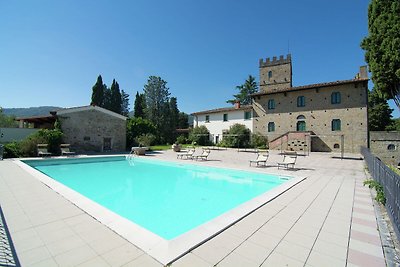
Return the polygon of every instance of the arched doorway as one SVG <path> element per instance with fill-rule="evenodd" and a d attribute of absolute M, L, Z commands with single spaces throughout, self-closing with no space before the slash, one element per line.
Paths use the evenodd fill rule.
<path fill-rule="evenodd" d="M 306 125 L 305 116 L 301 115 L 300 114 L 297 118 L 296 129 L 296 131 L 306 131 Z"/>

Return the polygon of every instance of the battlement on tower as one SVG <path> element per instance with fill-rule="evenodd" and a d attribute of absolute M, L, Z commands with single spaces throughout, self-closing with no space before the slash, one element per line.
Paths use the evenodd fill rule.
<path fill-rule="evenodd" d="M 275 55 L 272 59 L 272 61 L 270 58 L 266 58 L 264 62 L 264 59 L 260 59 L 259 62 L 259 66 L 260 68 L 265 67 L 267 67 L 279 65 L 290 63 L 291 63 L 291 54 L 288 54 L 285 59 L 283 55 L 280 55 L 279 60 Z"/>

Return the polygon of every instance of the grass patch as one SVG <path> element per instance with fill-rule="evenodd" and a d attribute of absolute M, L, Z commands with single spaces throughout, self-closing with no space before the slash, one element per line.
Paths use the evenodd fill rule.
<path fill-rule="evenodd" d="M 153 145 L 155 146 L 150 146 L 150 149 L 153 150 L 166 150 L 171 149 L 171 145 Z"/>
<path fill-rule="evenodd" d="M 387 166 L 394 172 L 399 175 L 400 175 L 400 170 L 394 166 L 392 165 Z"/>
<path fill-rule="evenodd" d="M 383 205 L 385 205 L 386 201 L 386 198 L 383 190 L 383 186 L 379 183 L 372 179 L 370 179 L 363 182 L 364 186 L 367 185 L 368 185 L 369 188 L 375 188 L 376 192 L 376 195 L 375 200 Z"/>

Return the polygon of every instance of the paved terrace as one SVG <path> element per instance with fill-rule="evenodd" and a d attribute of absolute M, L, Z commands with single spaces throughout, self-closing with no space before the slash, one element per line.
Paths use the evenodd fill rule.
<path fill-rule="evenodd" d="M 231 227 L 174 262 L 171 266 L 360 266 L 386 266 L 377 225 L 371 193 L 362 183 L 366 177 L 363 160 L 332 158 L 333 154 L 313 153 L 308 157 L 298 157 L 297 171 L 279 170 L 274 166 L 283 157 L 272 151 L 267 168 L 249 167 L 249 159 L 255 159 L 256 154 L 234 150 L 212 151 L 208 161 L 196 164 L 248 169 L 263 172 L 307 176 L 305 180 L 243 219 Z M 10 160 L 0 161 L 0 202 L 21 266 L 162 266 L 158 262 L 37 180 Z M 174 151 L 164 151 L 148 156 L 169 160 L 177 160 Z"/>

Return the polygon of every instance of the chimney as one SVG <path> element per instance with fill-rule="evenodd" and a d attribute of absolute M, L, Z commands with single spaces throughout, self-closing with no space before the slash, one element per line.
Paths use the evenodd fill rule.
<path fill-rule="evenodd" d="M 240 107 L 240 101 L 236 101 L 234 105 L 235 109 L 239 109 Z"/>
<path fill-rule="evenodd" d="M 360 71 L 358 77 L 360 79 L 368 79 L 368 77 L 367 66 L 363 65 L 365 66 L 360 66 Z"/>

